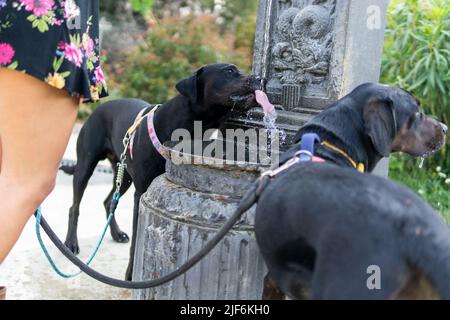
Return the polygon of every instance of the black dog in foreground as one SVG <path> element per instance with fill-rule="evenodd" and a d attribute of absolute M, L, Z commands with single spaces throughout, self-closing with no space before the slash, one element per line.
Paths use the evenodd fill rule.
<path fill-rule="evenodd" d="M 389 180 L 369 174 L 363 174 L 354 169 L 360 163 L 370 172 L 382 157 L 398 151 L 415 156 L 427 156 L 440 149 L 444 142 L 447 129 L 445 125 L 420 113 L 418 101 L 410 94 L 402 89 L 375 84 L 366 84 L 357 88 L 301 128 L 297 136 L 299 140 L 306 133 L 316 133 L 324 144 L 316 143 L 316 155 L 324 159 L 325 163 L 307 162 L 295 165 L 276 176 L 262 194 L 257 206 L 255 231 L 258 244 L 269 269 L 269 275 L 266 279 L 265 298 L 281 298 L 270 284 L 274 282 L 281 291 L 293 299 L 357 299 L 450 298 L 450 232 L 448 227 L 433 209 L 407 188 Z M 281 161 L 291 158 L 300 148 L 295 146 L 282 156 Z M 378 269 L 380 277 L 379 289 L 374 277 L 369 279 Z"/>
<path fill-rule="evenodd" d="M 194 121 L 202 121 L 202 130 L 220 127 L 233 110 L 244 110 L 257 106 L 254 92 L 262 87 L 260 80 L 254 77 L 245 75 L 233 65 L 225 64 L 214 64 L 202 68 L 189 78 L 181 81 L 176 86 L 180 95 L 159 107 L 154 114 L 154 122 L 155 132 L 160 142 L 170 141 L 172 132 L 177 129 L 186 129 L 193 135 Z M 74 175 L 73 186 L 73 204 L 70 210 L 68 231 L 65 244 L 75 254 L 79 253 L 77 230 L 80 203 L 89 179 L 100 160 L 109 159 L 116 174 L 120 155 L 123 151 L 122 141 L 126 132 L 133 124 L 140 111 L 146 108 L 144 115 L 153 108 L 148 103 L 134 98 L 107 102 L 96 109 L 82 128 L 77 143 L 77 165 L 73 167 L 61 167 L 64 172 Z M 126 275 L 126 280 L 131 280 L 135 246 L 139 201 L 141 196 L 155 178 L 165 172 L 165 158 L 156 150 L 150 136 L 146 120 L 138 127 L 134 139 L 132 161 L 128 152 L 127 168 L 120 193 L 123 195 L 133 182 L 136 190 L 134 197 L 133 231 L 130 252 L 130 260 Z M 116 242 L 129 242 L 128 236 L 122 232 L 113 218 L 110 227 L 111 235 Z M 111 192 L 104 202 L 105 208 L 108 212 L 115 188 Z"/>

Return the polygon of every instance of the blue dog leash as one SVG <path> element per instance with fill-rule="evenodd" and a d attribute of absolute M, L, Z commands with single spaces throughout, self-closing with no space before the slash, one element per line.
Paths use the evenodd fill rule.
<path fill-rule="evenodd" d="M 95 249 L 85 264 L 85 266 L 89 267 L 98 252 L 106 234 L 108 228 L 113 218 L 119 201 L 121 196 L 120 192 L 126 168 L 126 153 L 127 153 L 132 135 L 139 125 L 140 123 L 134 124 L 127 132 L 123 140 L 124 150 L 120 157 L 120 161 L 118 165 L 116 181 L 115 180 L 116 186 L 115 192 L 111 201 L 107 222 L 100 239 L 97 244 Z M 61 271 L 51 257 L 43 241 L 40 231 L 42 216 L 42 212 L 41 208 L 38 208 L 35 214 L 36 218 L 36 234 L 40 245 L 46 257 L 54 271 L 63 278 L 72 278 L 76 277 L 82 273 L 82 271 L 72 274 L 66 274 Z"/>
<path fill-rule="evenodd" d="M 81 271 L 71 274 L 67 274 L 61 271 L 57 266 L 55 262 L 51 257 L 47 248 L 45 245 L 40 232 L 42 212 L 41 208 L 38 207 L 36 217 L 36 234 L 40 245 L 46 257 L 54 271 L 60 276 L 67 279 L 72 278 L 79 276 L 83 272 Z M 114 216 L 115 209 L 120 198 L 120 193 L 116 192 L 113 197 L 110 208 L 110 212 L 107 221 L 106 225 L 100 238 L 97 244 L 95 249 L 85 264 L 88 266 L 90 265 L 96 256 L 100 248 L 112 219 Z"/>

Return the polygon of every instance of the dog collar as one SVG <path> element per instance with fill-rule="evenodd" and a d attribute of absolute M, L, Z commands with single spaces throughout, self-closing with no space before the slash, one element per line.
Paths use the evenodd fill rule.
<path fill-rule="evenodd" d="M 346 158 L 356 170 L 362 173 L 366 172 L 365 171 L 365 167 L 364 163 L 360 162 L 358 163 L 354 160 L 345 152 L 343 150 L 332 144 L 327 141 L 323 141 L 321 144 L 321 145 L 334 151 L 337 152 Z"/>
<path fill-rule="evenodd" d="M 320 139 L 318 135 L 313 133 L 303 134 L 301 141 L 299 155 L 299 161 L 302 162 L 312 161 L 313 162 L 325 162 L 325 160 L 319 157 L 315 156 L 314 147 L 316 142 L 320 143 Z"/>
<path fill-rule="evenodd" d="M 156 132 L 154 125 L 154 115 L 156 111 L 161 105 L 157 105 L 152 108 L 152 110 L 145 115 L 144 114 L 147 109 L 147 107 L 140 111 L 136 118 L 132 127 L 130 128 L 135 128 L 140 125 L 140 124 L 146 117 L 147 121 L 148 131 L 149 137 L 153 145 L 160 155 L 167 160 L 168 159 L 166 151 L 167 148 L 163 146 L 163 145 L 158 138 Z M 130 143 L 129 147 L 131 160 L 133 160 L 133 148 L 135 135 L 136 131 L 134 131 L 130 138 Z"/>
<path fill-rule="evenodd" d="M 266 177 L 272 178 L 289 168 L 298 163 L 305 162 L 320 162 L 322 163 L 326 161 L 321 158 L 314 155 L 314 147 L 316 142 L 320 142 L 320 139 L 318 135 L 313 133 L 307 133 L 302 136 L 300 146 L 300 150 L 295 153 L 294 156 L 282 164 L 277 168 L 268 170 L 261 174 L 261 178 Z"/>
<path fill-rule="evenodd" d="M 302 136 L 300 144 L 300 150 L 296 152 L 292 158 L 283 163 L 277 168 L 268 170 L 262 173 L 261 178 L 267 177 L 271 178 L 275 176 L 289 168 L 298 163 L 305 162 L 316 162 L 323 163 L 327 161 L 320 157 L 314 156 L 314 151 L 315 143 L 319 142 L 323 146 L 331 149 L 339 153 L 347 159 L 359 172 L 364 173 L 365 171 L 365 165 L 362 163 L 356 163 L 349 155 L 339 148 L 330 143 L 326 141 L 321 142 L 319 136 L 314 133 L 307 133 Z"/>

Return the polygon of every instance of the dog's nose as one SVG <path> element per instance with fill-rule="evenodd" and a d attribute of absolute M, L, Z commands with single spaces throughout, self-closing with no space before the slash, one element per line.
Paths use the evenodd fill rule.
<path fill-rule="evenodd" d="M 264 83 L 263 79 L 257 76 L 251 76 L 250 81 L 251 81 L 251 85 L 256 89 L 260 90 L 264 90 Z"/>
<path fill-rule="evenodd" d="M 265 91 L 266 83 L 265 79 L 264 79 L 260 77 L 255 77 L 255 80 L 261 90 Z"/>
<path fill-rule="evenodd" d="M 445 134 L 447 134 L 448 130 L 448 126 L 443 123 L 440 123 L 441 126 L 444 133 Z"/>

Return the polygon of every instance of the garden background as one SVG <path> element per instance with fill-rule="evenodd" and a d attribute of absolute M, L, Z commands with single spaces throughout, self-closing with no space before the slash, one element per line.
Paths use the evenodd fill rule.
<path fill-rule="evenodd" d="M 103 58 L 111 99 L 126 97 L 135 97 L 154 103 L 163 102 L 176 95 L 174 87 L 177 81 L 190 74 L 197 68 L 205 64 L 217 62 L 231 62 L 247 72 L 251 71 L 252 55 L 256 22 L 257 0 L 101 0 L 101 21 Z M 409 90 L 421 100 L 423 111 L 436 117 L 448 124 L 450 117 L 450 5 L 448 0 L 390 0 L 381 81 L 387 84 L 397 85 Z M 426 160 L 424 168 L 419 169 L 419 161 L 400 154 L 391 158 L 390 177 L 407 185 L 420 194 L 450 222 L 450 151 L 450 143 L 447 139 L 445 148 L 437 155 Z M 86 118 L 97 105 L 93 104 L 80 108 L 80 119 Z"/>

